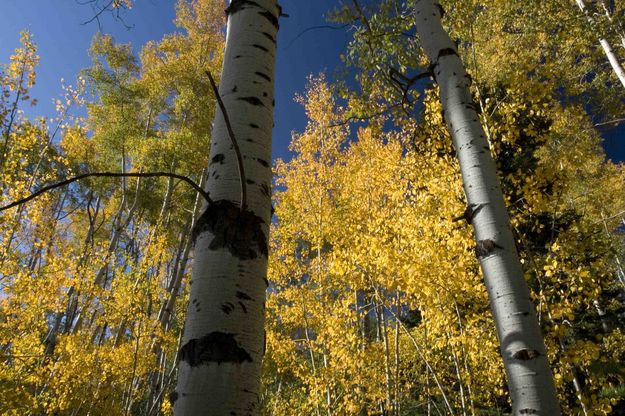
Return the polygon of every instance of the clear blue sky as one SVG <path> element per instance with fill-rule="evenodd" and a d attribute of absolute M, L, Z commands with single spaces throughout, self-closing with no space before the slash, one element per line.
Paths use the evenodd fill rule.
<path fill-rule="evenodd" d="M 76 0 L 5 0 L 0 18 L 0 62 L 5 62 L 18 44 L 20 30 L 27 29 L 32 32 L 38 45 L 41 61 L 38 71 L 38 81 L 32 95 L 41 102 L 29 115 L 54 115 L 52 101 L 60 92 L 60 79 L 64 78 L 69 84 L 73 82 L 79 70 L 90 64 L 87 51 L 91 38 L 99 30 L 96 23 L 82 24 L 94 15 L 89 6 L 80 6 Z M 343 30 L 333 30 L 323 29 L 310 31 L 295 39 L 303 30 L 315 26 L 327 24 L 323 15 L 338 4 L 339 0 L 281 0 L 283 8 L 291 17 L 282 19 L 278 42 L 276 97 L 274 140 L 274 157 L 289 158 L 288 147 L 292 130 L 302 131 L 306 121 L 303 109 L 293 102 L 294 94 L 304 90 L 307 75 L 326 71 L 330 76 L 340 63 L 339 56 L 344 50 L 350 35 Z M 137 51 L 147 40 L 158 40 L 165 34 L 175 30 L 173 23 L 175 0 L 137 0 L 135 7 L 124 15 L 125 22 L 133 28 L 129 29 L 106 14 L 101 19 L 103 31 L 113 34 L 118 42 L 131 42 Z M 604 132 L 606 149 L 610 158 L 617 161 L 625 161 L 624 127 Z"/>
<path fill-rule="evenodd" d="M 60 94 L 60 79 L 64 78 L 67 83 L 73 83 L 78 72 L 90 64 L 87 52 L 92 36 L 99 30 L 97 23 L 82 24 L 94 15 L 89 6 L 80 6 L 76 0 L 5 0 L 0 18 L 0 62 L 8 62 L 8 58 L 19 43 L 19 31 L 27 29 L 32 32 L 37 43 L 41 60 L 37 73 L 37 83 L 31 97 L 39 99 L 39 106 L 27 112 L 29 116 L 55 114 L 52 100 Z M 350 35 L 343 30 L 322 29 L 310 31 L 295 39 L 305 28 L 327 24 L 323 15 L 338 4 L 338 0 L 281 0 L 283 11 L 291 16 L 281 19 L 278 43 L 276 98 L 274 140 L 274 157 L 289 158 L 288 147 L 292 130 L 303 131 L 306 121 L 303 109 L 292 101 L 295 93 L 304 91 L 307 74 L 327 71 L 330 76 L 339 63 L 339 55 L 344 49 Z M 131 42 L 137 52 L 147 40 L 157 40 L 176 29 L 172 22 L 175 12 L 175 0 L 137 0 L 134 8 L 123 15 L 130 30 L 107 14 L 101 17 L 102 30 L 113 35 L 118 42 Z"/>

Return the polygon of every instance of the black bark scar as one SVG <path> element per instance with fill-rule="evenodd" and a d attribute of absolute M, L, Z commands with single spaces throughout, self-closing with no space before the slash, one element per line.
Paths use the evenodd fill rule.
<path fill-rule="evenodd" d="M 538 357 L 542 355 L 537 350 L 529 349 L 523 349 L 514 353 L 512 357 L 519 360 L 525 361 L 537 358 Z"/>
<path fill-rule="evenodd" d="M 443 6 L 438 3 L 436 3 L 435 6 L 436 7 L 438 8 L 441 20 L 444 17 L 445 13 L 445 8 L 444 10 Z"/>
<path fill-rule="evenodd" d="M 459 221 L 464 219 L 467 223 L 471 224 L 474 218 L 485 205 L 486 204 L 469 204 L 462 215 L 453 219 L 452 221 L 455 222 Z"/>
<path fill-rule="evenodd" d="M 489 256 L 496 248 L 503 249 L 503 247 L 499 245 L 492 240 L 488 239 L 483 240 L 479 240 L 476 245 L 475 251 L 478 258 L 480 259 Z"/>
<path fill-rule="evenodd" d="M 274 44 L 276 44 L 276 39 L 270 34 L 266 32 L 261 32 L 262 34 Z"/>
<path fill-rule="evenodd" d="M 260 99 L 256 97 L 240 97 L 236 99 L 239 100 L 244 101 L 252 105 L 257 106 L 264 106 L 264 105 Z"/>
<path fill-rule="evenodd" d="M 252 300 L 252 298 L 250 296 L 243 292 L 239 291 L 237 291 L 235 295 L 236 295 L 237 298 L 244 300 Z"/>
<path fill-rule="evenodd" d="M 253 361 L 251 357 L 247 351 L 241 347 L 235 339 L 234 334 L 221 332 L 212 332 L 198 339 L 192 339 L 182 346 L 179 352 L 179 360 L 186 362 L 190 367 L 195 367 L 212 362 L 220 364 L 225 362 L 242 363 L 246 361 L 251 362 Z"/>
<path fill-rule="evenodd" d="M 264 79 L 269 82 L 271 82 L 271 78 L 267 75 L 261 72 L 257 71 L 256 70 L 255 75 L 256 75 Z"/>
<path fill-rule="evenodd" d="M 454 48 L 444 48 L 440 50 L 439 50 L 437 58 L 437 63 L 439 59 L 444 56 L 448 56 L 452 55 L 459 56 L 457 52 Z"/>
<path fill-rule="evenodd" d="M 261 12 L 258 13 L 265 18 L 278 30 L 279 28 L 278 18 L 268 10 L 265 10 Z"/>
<path fill-rule="evenodd" d="M 264 221 L 249 210 L 242 210 L 231 201 L 222 200 L 212 202 L 200 217 L 192 230 L 192 240 L 194 244 L 201 233 L 208 231 L 214 236 L 209 245 L 209 249 L 214 250 L 226 247 L 232 255 L 242 260 L 254 259 L 260 256 L 268 257 L 268 250 L 267 239 L 261 227 Z"/>
<path fill-rule="evenodd" d="M 448 56 L 453 55 L 459 56 L 457 52 L 454 48 L 444 48 L 440 50 L 439 51 L 436 60 L 430 64 L 428 71 L 432 74 L 434 79 L 436 80 L 438 74 L 439 76 L 440 72 L 436 72 L 435 70 L 439 63 L 440 58 L 444 56 Z"/>
<path fill-rule="evenodd" d="M 225 159 L 225 158 L 224 154 L 217 154 L 211 159 L 211 163 L 213 164 L 216 163 L 223 164 Z"/>
<path fill-rule="evenodd" d="M 270 51 L 265 47 L 259 44 L 252 44 L 252 47 L 259 49 L 267 53 Z"/>

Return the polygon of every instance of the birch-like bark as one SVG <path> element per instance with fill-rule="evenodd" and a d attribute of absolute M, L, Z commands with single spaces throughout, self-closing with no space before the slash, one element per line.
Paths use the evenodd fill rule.
<path fill-rule="evenodd" d="M 434 77 L 438 84 L 448 130 L 452 137 L 459 161 L 468 206 L 464 217 L 473 224 L 476 243 L 476 253 L 480 262 L 497 330 L 515 416 L 528 414 L 550 416 L 558 416 L 560 412 L 553 379 L 546 356 L 546 350 L 515 245 L 504 200 L 494 162 L 468 87 L 468 78 L 454 43 L 441 25 L 442 9 L 440 4 L 432 0 L 415 0 L 416 27 L 422 42 L 422 46 L 430 61 Z"/>
<path fill-rule="evenodd" d="M 614 72 L 625 89 L 625 71 L 622 66 L 619 62 L 609 42 L 604 37 L 600 37 L 599 42 Z M 580 9 L 585 15 L 589 23 L 594 27 L 594 20 L 586 8 L 584 0 L 575 0 L 577 5 Z"/>
<path fill-rule="evenodd" d="M 211 144 L 209 174 L 206 188 L 212 199 L 197 222 L 193 234 L 195 244 L 190 296 L 182 344 L 179 353 L 179 372 L 176 390 L 169 395 L 176 415 L 256 415 L 259 411 L 260 374 L 265 342 L 264 325 L 265 299 L 268 251 L 267 246 L 268 227 L 271 215 L 271 135 L 273 124 L 275 51 L 280 9 L 276 0 L 232 0 L 227 10 L 228 20 L 225 53 L 219 92 L 228 114 L 216 111 Z M 225 114 L 229 118 L 243 161 L 245 178 L 240 177 L 237 155 L 227 129 Z M 246 184 L 247 192 L 242 192 L 241 180 Z"/>

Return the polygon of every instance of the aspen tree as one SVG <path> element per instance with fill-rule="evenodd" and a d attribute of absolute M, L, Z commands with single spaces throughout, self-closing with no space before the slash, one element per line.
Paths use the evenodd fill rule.
<path fill-rule="evenodd" d="M 465 219 L 474 226 L 476 249 L 485 280 L 498 333 L 514 414 L 559 415 L 560 411 L 552 376 L 546 354 L 546 349 L 517 253 L 501 188 L 493 158 L 468 87 L 469 80 L 455 45 L 441 25 L 443 10 L 439 3 L 431 0 L 417 0 L 415 6 L 416 26 L 425 52 L 431 63 L 434 77 L 438 84 L 447 126 L 455 146 L 463 179 L 467 203 Z"/>
<path fill-rule="evenodd" d="M 267 264 L 267 236 L 271 213 L 271 133 L 273 121 L 273 84 L 277 30 L 280 8 L 275 0 L 232 0 L 226 11 L 228 18 L 225 53 L 219 92 L 224 108 L 216 114 L 213 128 L 207 189 L 212 199 L 193 229 L 194 247 L 193 272 L 185 330 L 179 355 L 179 372 L 177 388 L 170 396 L 176 416 L 207 414 L 221 415 L 258 413 L 261 363 L 264 353 L 264 317 Z"/>
<path fill-rule="evenodd" d="M 600 37 L 599 42 L 615 74 L 618 78 L 624 88 L 625 86 L 625 71 L 617 58 L 611 45 L 605 37 Z M 593 17 L 589 13 L 586 7 L 584 0 L 575 0 L 578 7 L 585 15 L 587 19 L 591 26 L 595 24 Z"/>

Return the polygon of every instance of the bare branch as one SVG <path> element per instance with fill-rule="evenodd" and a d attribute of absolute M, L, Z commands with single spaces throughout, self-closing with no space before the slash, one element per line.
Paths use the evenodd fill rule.
<path fill-rule="evenodd" d="M 208 77 L 225 122 L 230 139 L 237 157 L 238 168 L 240 177 L 241 195 L 241 203 L 240 208 L 243 212 L 247 207 L 247 201 L 246 179 L 243 162 L 242 154 L 232 128 L 229 117 L 224 104 L 219 94 L 219 91 L 211 74 L 210 71 L 206 70 L 206 74 Z"/>
<path fill-rule="evenodd" d="M 620 119 L 616 119 L 600 123 L 598 123 L 594 124 L 594 127 L 599 127 L 611 125 L 618 125 L 623 122 L 625 122 L 625 118 L 618 118 Z"/>
<path fill-rule="evenodd" d="M 125 22 L 121 14 L 121 10 L 127 10 L 129 7 L 123 1 L 117 0 L 110 0 L 103 5 L 101 5 L 101 0 L 74 0 L 81 5 L 90 5 L 94 13 L 92 17 L 86 21 L 82 22 L 81 25 L 86 25 L 97 21 L 98 28 L 102 31 L 102 26 L 100 18 L 105 12 L 109 12 L 127 28 L 125 29 L 130 29 L 133 27 Z"/>
<path fill-rule="evenodd" d="M 296 41 L 306 33 L 310 31 L 322 29 L 340 30 L 345 28 L 351 25 L 352 24 L 347 23 L 339 26 L 325 25 L 312 26 L 305 29 L 298 33 L 282 50 L 286 50 L 290 48 L 293 44 Z"/>
<path fill-rule="evenodd" d="M 44 187 L 26 197 L 18 200 L 0 208 L 0 212 L 4 211 L 23 204 L 32 200 L 52 190 L 69 185 L 80 180 L 92 177 L 169 177 L 181 180 L 185 182 L 189 185 L 196 191 L 202 195 L 209 204 L 212 202 L 208 193 L 205 191 L 191 179 L 185 176 L 173 173 L 163 172 L 131 173 L 97 172 L 94 172 L 75 176 L 67 179 Z"/>

